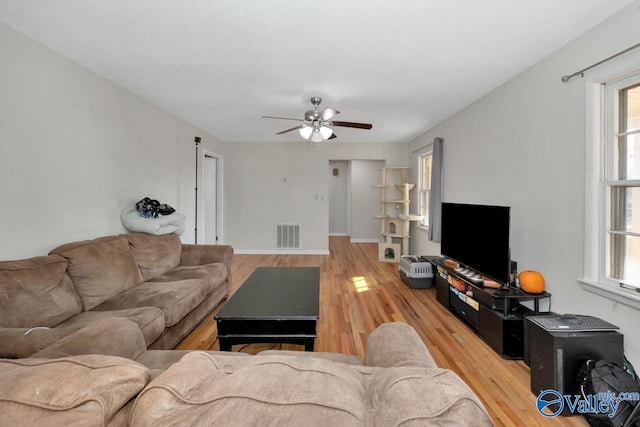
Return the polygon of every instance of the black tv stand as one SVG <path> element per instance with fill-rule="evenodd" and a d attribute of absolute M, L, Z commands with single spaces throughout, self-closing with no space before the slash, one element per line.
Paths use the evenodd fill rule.
<path fill-rule="evenodd" d="M 454 312 L 472 328 L 477 331 L 478 335 L 493 349 L 505 359 L 522 359 L 524 354 L 524 318 L 528 315 L 540 313 L 539 300 L 552 297 L 550 293 L 531 294 L 514 287 L 492 288 L 487 288 L 469 279 L 444 263 L 444 258 L 438 257 L 422 257 L 435 267 L 435 277 L 436 297 L 439 303 Z M 520 303 L 526 301 L 533 301 L 534 309 L 529 309 Z"/>

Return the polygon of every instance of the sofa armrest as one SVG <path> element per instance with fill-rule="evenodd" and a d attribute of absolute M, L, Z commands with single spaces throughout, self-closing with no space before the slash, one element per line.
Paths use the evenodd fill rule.
<path fill-rule="evenodd" d="M 41 327 L 35 328 L 0 328 L 0 358 L 26 358 L 52 344 L 69 333 L 55 328 Z"/>
<path fill-rule="evenodd" d="M 415 330 L 410 326 L 406 324 L 398 322 L 389 322 L 381 325 L 370 334 L 366 347 L 364 361 L 365 366 L 386 367 L 408 367 L 406 366 L 433 368 L 437 367 L 430 353 Z"/>
<path fill-rule="evenodd" d="M 204 245 L 182 244 L 182 250 L 181 254 L 180 265 L 186 266 L 201 265 L 215 263 L 224 263 L 227 270 L 227 280 L 230 285 L 231 283 L 231 262 L 233 254 L 233 250 L 232 246 L 226 245 Z"/>
<path fill-rule="evenodd" d="M 136 323 L 126 318 L 106 317 L 91 323 L 84 327 L 69 334 L 31 356 L 35 358 L 56 358 L 87 354 L 97 354 L 123 357 L 134 360 L 146 350 L 146 343 L 142 332 Z"/>

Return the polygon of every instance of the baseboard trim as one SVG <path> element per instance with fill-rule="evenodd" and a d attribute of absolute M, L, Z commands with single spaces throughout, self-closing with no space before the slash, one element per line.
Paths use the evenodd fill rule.
<path fill-rule="evenodd" d="M 264 255 L 330 255 L 329 250 L 274 250 L 252 249 L 234 249 L 234 254 Z"/>
<path fill-rule="evenodd" d="M 379 240 L 377 239 L 357 239 L 351 238 L 350 241 L 352 243 L 379 243 Z"/>

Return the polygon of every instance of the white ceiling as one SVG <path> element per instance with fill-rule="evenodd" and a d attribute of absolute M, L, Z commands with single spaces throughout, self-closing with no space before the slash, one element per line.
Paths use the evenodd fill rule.
<path fill-rule="evenodd" d="M 335 120 L 373 123 L 372 131 L 335 127 L 339 142 L 361 141 L 400 142 L 411 140 L 633 2 L 627 0 L 309 0 L 1 0 L 0 21 L 224 141 L 261 142 L 299 140 L 297 132 L 275 136 L 275 132 L 295 126 L 296 122 L 260 118 L 264 115 L 303 118 L 311 96 L 321 96 L 324 104 L 342 111 Z"/>

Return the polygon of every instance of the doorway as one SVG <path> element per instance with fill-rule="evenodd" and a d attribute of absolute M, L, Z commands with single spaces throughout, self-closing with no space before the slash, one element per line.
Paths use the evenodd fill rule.
<path fill-rule="evenodd" d="M 380 235 L 380 188 L 379 184 L 381 179 L 380 168 L 385 166 L 385 160 L 351 160 L 350 167 L 351 221 L 350 241 L 358 243 L 374 243 L 379 241 Z"/>
<path fill-rule="evenodd" d="M 203 192 L 204 204 L 203 211 L 204 244 L 222 244 L 222 239 L 221 215 L 222 209 L 222 192 L 221 175 L 222 158 L 214 154 L 205 152 L 203 164 Z"/>
<path fill-rule="evenodd" d="M 329 236 L 348 236 L 350 232 L 350 220 L 349 173 L 349 161 L 345 160 L 329 160 L 329 177 L 330 181 L 329 190 Z"/>
<path fill-rule="evenodd" d="M 380 213 L 380 190 L 376 184 L 380 184 L 380 168 L 385 166 L 385 160 L 329 160 L 329 236 L 349 236 L 352 242 L 379 242 L 380 220 L 374 217 Z"/>

